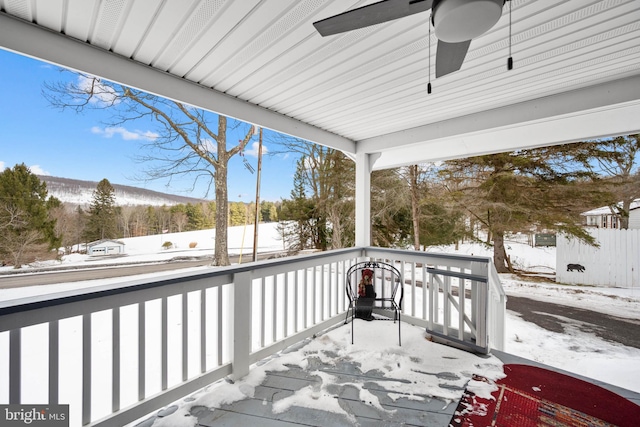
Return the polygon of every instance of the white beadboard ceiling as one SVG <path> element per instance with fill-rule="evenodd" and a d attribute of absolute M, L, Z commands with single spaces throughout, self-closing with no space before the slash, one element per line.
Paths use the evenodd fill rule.
<path fill-rule="evenodd" d="M 378 168 L 567 142 L 589 138 L 640 132 L 640 0 L 513 0 L 505 4 L 502 17 L 492 30 L 473 41 L 461 71 L 434 79 L 437 40 L 428 31 L 429 12 L 323 39 L 314 29 L 313 22 L 375 1 L 349 0 L 0 0 L 0 47 L 102 77 L 339 149 L 352 156 L 358 153 L 380 153 L 374 167 Z M 511 49 L 515 67 L 508 72 L 510 7 L 512 12 Z M 434 93 L 426 94 L 430 73 Z"/>

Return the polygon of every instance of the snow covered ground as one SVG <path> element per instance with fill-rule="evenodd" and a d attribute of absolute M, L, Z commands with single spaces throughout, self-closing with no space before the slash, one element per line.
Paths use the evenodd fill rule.
<path fill-rule="evenodd" d="M 565 370 L 604 381 L 640 393 L 640 349 L 627 347 L 606 341 L 592 334 L 570 327 L 562 334 L 551 332 L 523 320 L 515 312 L 507 311 L 507 335 L 506 352 L 527 358 Z M 507 295 L 521 296 L 595 311 L 636 320 L 640 324 L 640 289 L 599 288 L 563 285 L 532 279 L 526 280 L 510 275 L 500 275 Z M 118 262 L 146 262 L 170 259 L 174 257 L 212 255 L 214 230 L 195 232 L 170 234 L 124 239 L 128 256 L 109 260 L 95 260 L 83 255 L 69 255 L 61 261 L 24 267 L 25 274 L 38 268 L 57 265 L 72 266 L 84 266 Z M 508 250 L 514 264 L 519 268 L 536 273 L 541 277 L 549 277 L 555 272 L 555 248 L 534 248 L 522 243 L 508 242 Z M 103 285 L 117 282 L 123 279 L 103 279 L 98 280 L 14 289 L 0 289 L 0 302 L 28 296 Z M 229 230 L 230 254 L 250 254 L 253 235 L 253 226 L 243 227 L 234 227 Z M 274 224 L 260 225 L 259 252 L 282 250 L 282 242 Z M 457 251 L 451 246 L 429 248 L 433 252 L 458 253 L 491 256 L 491 250 L 480 244 L 461 244 Z M 380 349 L 366 348 L 362 360 L 377 360 Z M 164 250 L 161 245 L 168 240 L 174 244 L 174 249 Z M 137 277 L 157 277 L 168 273 L 156 273 Z M 190 242 L 197 242 L 196 248 L 189 249 Z M 7 361 L 0 354 L 0 366 Z M 0 268 L 0 273 L 7 272 L 8 268 Z M 214 267 L 198 267 L 204 269 Z"/>

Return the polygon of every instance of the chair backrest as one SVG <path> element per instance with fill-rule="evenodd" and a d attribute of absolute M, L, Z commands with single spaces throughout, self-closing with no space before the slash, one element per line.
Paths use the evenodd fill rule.
<path fill-rule="evenodd" d="M 402 276 L 398 269 L 392 265 L 385 262 L 375 261 L 363 261 L 355 264 L 348 269 L 346 280 L 346 292 L 350 301 L 354 301 L 358 297 L 357 288 L 360 281 L 365 270 L 369 270 L 373 271 L 373 285 L 378 300 L 375 305 L 377 307 L 389 307 L 393 300 L 400 308 L 403 297 Z"/>

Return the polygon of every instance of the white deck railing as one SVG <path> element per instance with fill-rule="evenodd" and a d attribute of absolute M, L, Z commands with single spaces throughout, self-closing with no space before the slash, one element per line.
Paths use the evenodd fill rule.
<path fill-rule="evenodd" d="M 439 338 L 475 351 L 487 352 L 492 348 L 503 349 L 505 297 L 490 259 L 368 247 L 345 249 L 305 256 L 221 268 L 201 273 L 186 273 L 150 280 L 124 280 L 116 285 L 0 303 L 0 354 L 9 354 L 0 360 L 0 372 L 4 361 L 8 376 L 0 375 L 0 396 L 8 396 L 4 404 L 70 404 L 72 425 L 125 425 L 224 377 L 242 377 L 248 373 L 250 365 L 322 330 L 344 321 L 348 301 L 345 301 L 344 274 L 353 263 L 363 259 L 378 259 L 394 263 L 404 275 L 403 321 L 422 326 Z M 38 375 L 37 386 L 29 379 Z"/>

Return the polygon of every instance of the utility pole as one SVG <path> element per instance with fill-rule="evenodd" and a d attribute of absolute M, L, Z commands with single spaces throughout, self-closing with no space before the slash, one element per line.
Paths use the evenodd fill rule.
<path fill-rule="evenodd" d="M 260 127 L 259 132 L 259 143 L 258 156 L 257 179 L 256 191 L 255 214 L 254 231 L 253 254 L 253 261 L 256 262 L 257 260 L 258 236 L 259 215 L 260 211 L 260 185 L 261 175 L 262 153 L 262 145 L 263 129 L 264 128 Z"/>

